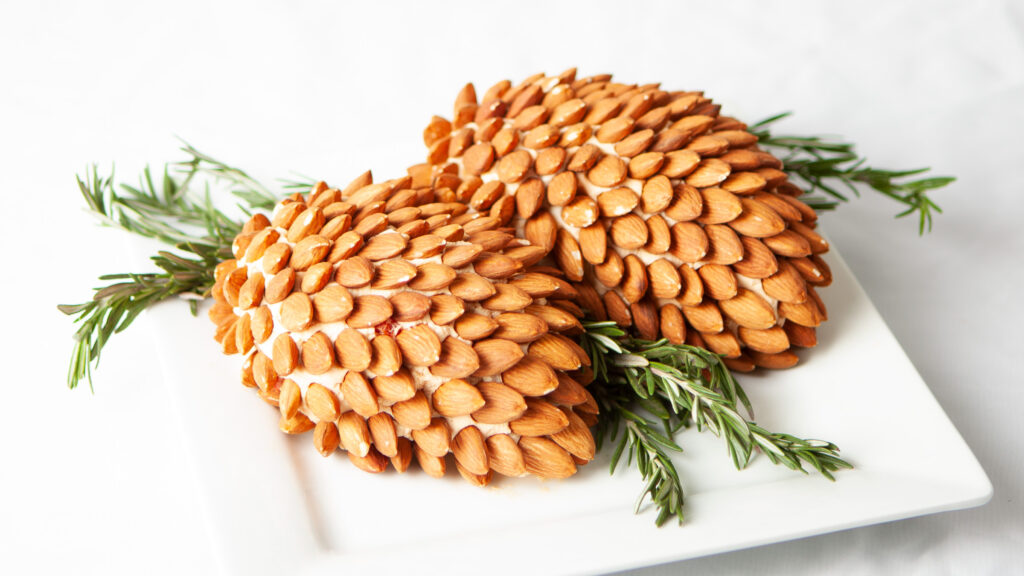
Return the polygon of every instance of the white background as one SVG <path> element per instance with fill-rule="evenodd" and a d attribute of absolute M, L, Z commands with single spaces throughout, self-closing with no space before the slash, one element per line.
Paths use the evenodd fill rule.
<path fill-rule="evenodd" d="M 162 7 L 138 2 L 5 2 L 0 9 L 0 193 L 4 194 L 1 357 L 4 417 L 0 420 L 0 573 L 214 573 L 218 571 L 176 415 L 167 405 L 167 391 L 153 372 L 153 349 L 145 325 L 134 328 L 107 347 L 95 391 L 64 389 L 72 325 L 54 306 L 87 298 L 98 274 L 145 266 L 126 257 L 127 236 L 99 228 L 84 211 L 72 177 L 94 161 L 132 176 L 145 164 L 177 159 L 175 134 L 266 179 L 298 172 L 342 183 L 368 167 L 386 178 L 423 157 L 420 129 L 432 113 L 448 114 L 457 88 L 471 79 L 481 91 L 497 80 L 578 66 L 582 74 L 612 72 L 626 82 L 659 82 L 674 89 L 703 89 L 736 116 L 753 120 L 785 109 L 799 112 L 785 127 L 791 131 L 843 134 L 881 167 L 931 166 L 960 180 L 934 196 L 946 211 L 923 240 L 909 220 L 892 221 L 896 205 L 871 193 L 824 219 L 825 228 L 992 479 L 995 495 L 986 506 L 642 570 L 634 574 L 815 574 L 830 571 L 852 574 L 1003 574 L 1024 571 L 1024 432 L 1019 414 L 1024 401 L 1021 355 L 1024 169 L 1024 7 L 1006 2 L 717 3 L 581 2 L 417 3 L 371 6 L 312 2 L 166 3 Z"/>

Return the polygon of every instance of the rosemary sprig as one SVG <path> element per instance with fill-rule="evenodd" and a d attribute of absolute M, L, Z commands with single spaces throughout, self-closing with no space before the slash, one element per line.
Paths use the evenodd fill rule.
<path fill-rule="evenodd" d="M 98 363 L 101 352 L 111 336 L 124 330 L 145 308 L 174 296 L 189 300 L 192 313 L 196 313 L 198 301 L 208 296 L 214 282 L 213 271 L 219 262 L 232 257 L 231 244 L 242 227 L 241 223 L 215 207 L 210 191 L 210 181 L 228 181 L 233 194 L 243 202 L 238 206 L 246 213 L 254 209 L 271 209 L 279 198 L 244 172 L 214 159 L 186 144 L 182 149 L 191 158 L 165 167 L 158 187 L 148 166 L 143 170 L 137 186 L 115 184 L 113 172 L 105 178 L 94 165 L 83 177 L 77 177 L 78 186 L 88 207 L 104 224 L 168 244 L 176 251 L 162 251 L 151 259 L 162 272 L 103 275 L 99 280 L 112 283 L 95 289 L 92 300 L 81 304 L 57 306 L 61 312 L 76 317 L 77 329 L 67 380 L 69 388 L 74 388 L 85 378 L 92 388 L 91 368 Z"/>
<path fill-rule="evenodd" d="M 810 187 L 809 193 L 820 191 L 827 195 L 803 197 L 803 201 L 819 211 L 834 209 L 838 203 L 848 201 L 849 197 L 839 189 L 844 188 L 856 197 L 860 195 L 856 184 L 864 184 L 904 205 L 905 209 L 897 214 L 897 218 L 917 213 L 919 221 L 919 235 L 932 229 L 933 213 L 942 213 L 941 209 L 928 195 L 929 191 L 946 186 L 956 180 L 952 177 L 935 177 L 906 180 L 907 178 L 929 172 L 929 168 L 898 171 L 873 168 L 866 164 L 866 158 L 859 157 L 852 143 L 820 136 L 806 136 L 773 135 L 769 127 L 792 114 L 785 112 L 763 120 L 749 127 L 750 131 L 759 137 L 759 145 L 773 150 L 783 161 L 785 171 L 792 177 L 798 178 Z"/>
<path fill-rule="evenodd" d="M 590 386 L 603 414 L 597 429 L 597 442 L 619 440 L 611 462 L 611 472 L 616 469 L 623 453 L 627 454 L 627 466 L 635 458 L 646 483 L 637 504 L 637 510 L 648 496 L 659 510 L 656 522 L 661 525 L 674 515 L 682 522 L 683 489 L 668 453 L 682 450 L 672 439 L 676 432 L 692 423 L 699 430 L 707 429 L 724 440 L 735 467 L 742 470 L 751 462 L 758 450 L 764 452 L 771 462 L 806 473 L 805 464 L 833 481 L 833 471 L 852 467 L 838 456 L 838 447 L 828 442 L 801 439 L 791 435 L 771 432 L 749 420 L 741 412 L 753 417 L 747 396 L 717 355 L 699 347 L 669 344 L 666 340 L 646 341 L 631 337 L 612 322 L 586 322 L 581 344 L 593 360 L 596 381 Z"/>

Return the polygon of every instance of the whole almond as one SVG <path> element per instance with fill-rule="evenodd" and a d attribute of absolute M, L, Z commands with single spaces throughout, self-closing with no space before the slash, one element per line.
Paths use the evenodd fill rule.
<path fill-rule="evenodd" d="M 742 198 L 743 213 L 727 224 L 742 235 L 759 238 L 763 238 L 776 235 L 786 230 L 786 221 L 773 210 L 765 204 L 752 198 Z"/>
<path fill-rule="evenodd" d="M 498 176 L 501 181 L 507 183 L 515 183 L 520 181 L 525 177 L 533 162 L 532 156 L 525 150 L 518 150 L 505 156 L 498 162 L 497 169 Z M 526 144 L 526 140 L 524 140 L 524 145 Z"/>
<path fill-rule="evenodd" d="M 635 250 L 644 246 L 648 240 L 648 229 L 644 219 L 635 214 L 628 214 L 617 218 L 613 221 L 609 230 L 610 236 L 613 242 L 618 246 L 627 250 Z"/>
<path fill-rule="evenodd" d="M 471 273 L 465 272 L 458 275 L 456 279 L 448 287 L 451 294 L 465 301 L 473 302 L 487 299 L 497 293 L 496 285 L 479 275 Z"/>
<path fill-rule="evenodd" d="M 363 247 L 364 241 L 362 236 L 358 233 L 354 231 L 350 231 L 344 233 L 335 240 L 327 259 L 330 263 L 336 263 L 347 259 L 354 255 Z"/>
<path fill-rule="evenodd" d="M 303 342 L 301 348 L 301 359 L 303 367 L 312 374 L 316 375 L 323 374 L 330 370 L 334 365 L 334 357 L 333 344 L 326 335 L 319 331 Z"/>
<path fill-rule="evenodd" d="M 424 451 L 429 454 L 436 457 L 443 457 L 448 453 L 450 446 L 451 433 L 446 420 L 440 416 L 432 419 L 428 426 L 420 429 L 416 429 L 412 430 L 412 438 L 414 443 Z"/>
<path fill-rule="evenodd" d="M 248 272 L 247 267 L 242 266 L 237 268 L 230 272 L 223 283 L 223 295 L 229 304 L 233 306 L 237 306 L 239 297 L 240 290 L 247 280 L 248 276 Z"/>
<path fill-rule="evenodd" d="M 554 371 L 545 361 L 535 356 L 527 356 L 501 374 L 502 382 L 525 396 L 542 396 L 550 392 L 558 387 L 558 380 Z"/>
<path fill-rule="evenodd" d="M 350 288 L 359 288 L 367 286 L 372 280 L 376 272 L 374 266 L 367 258 L 360 256 L 355 256 L 339 263 L 335 275 L 335 281 L 341 285 Z"/>
<path fill-rule="evenodd" d="M 725 358 L 740 358 L 742 351 L 741 344 L 736 336 L 731 331 L 723 330 L 722 332 L 714 334 L 709 333 L 701 335 L 703 341 L 701 346 Z"/>
<path fill-rule="evenodd" d="M 389 300 L 381 296 L 373 295 L 363 295 L 355 298 L 353 310 L 346 320 L 346 322 L 350 328 L 371 328 L 376 326 L 387 320 L 392 316 L 393 308 Z"/>
<path fill-rule="evenodd" d="M 387 216 L 382 213 L 384 205 L 377 203 L 377 204 L 366 207 L 355 215 L 353 219 L 353 232 L 360 235 L 366 240 L 371 238 L 384 231 L 387 227 Z M 394 244 L 398 242 L 392 239 L 389 243 L 385 244 L 385 248 L 394 249 Z"/>
<path fill-rule="evenodd" d="M 606 155 L 597 162 L 587 173 L 587 179 L 594 184 L 598 186 L 609 188 L 616 186 L 624 182 L 628 174 L 625 162 L 617 156 L 613 155 Z"/>
<path fill-rule="evenodd" d="M 320 208 L 314 207 L 309 207 L 297 216 L 289 228 L 286 237 L 289 242 L 295 243 L 313 234 L 318 233 L 325 223 L 325 217 L 323 212 Z"/>
<path fill-rule="evenodd" d="M 296 278 L 295 270 L 291 268 L 285 268 L 273 276 L 267 284 L 264 296 L 265 301 L 269 304 L 274 304 L 282 301 L 291 294 L 295 284 Z"/>
<path fill-rule="evenodd" d="M 401 369 L 390 376 L 381 375 L 377 375 L 373 380 L 372 384 L 379 397 L 385 401 L 393 403 L 411 399 L 416 393 L 415 383 L 411 374 L 405 369 Z"/>
<path fill-rule="evenodd" d="M 316 423 L 314 430 L 314 446 L 321 455 L 325 457 L 329 456 L 337 450 L 340 444 L 340 438 L 336 424 L 332 421 L 322 420 Z"/>
<path fill-rule="evenodd" d="M 548 211 L 542 210 L 526 221 L 524 228 L 524 234 L 529 242 L 533 245 L 542 247 L 547 250 L 551 250 L 555 244 L 559 227 L 555 220 L 554 216 Z"/>
<path fill-rule="evenodd" d="M 428 326 L 420 324 L 400 331 L 396 339 L 406 362 L 413 366 L 431 366 L 440 360 L 441 346 L 439 338 Z"/>
<path fill-rule="evenodd" d="M 637 302 L 647 293 L 647 289 L 649 285 L 647 274 L 647 268 L 641 260 L 634 254 L 628 254 L 624 259 L 624 273 L 620 286 L 622 294 L 627 302 L 631 304 Z"/>
<path fill-rule="evenodd" d="M 536 158 L 534 168 L 538 175 L 548 175 L 553 174 L 561 169 L 565 165 L 567 154 L 564 148 L 558 147 L 549 147 L 539 151 Z"/>
<path fill-rule="evenodd" d="M 529 178 L 518 186 L 515 195 L 516 211 L 520 218 L 528 218 L 538 211 L 542 204 L 545 193 L 545 188 L 543 182 L 536 178 Z"/>
<path fill-rule="evenodd" d="M 435 410 L 444 417 L 454 417 L 468 415 L 481 408 L 485 405 L 485 400 L 477 387 L 461 379 L 452 379 L 441 384 L 433 394 L 431 399 Z"/>
<path fill-rule="evenodd" d="M 506 278 L 520 271 L 522 264 L 506 256 L 499 254 L 485 252 L 479 256 L 473 265 L 476 273 L 480 275 L 493 280 Z"/>
<path fill-rule="evenodd" d="M 291 331 L 302 331 L 309 327 L 313 321 L 313 307 L 312 302 L 307 294 L 300 292 L 294 292 L 285 299 L 281 304 L 280 313 L 281 322 L 284 327 Z"/>
<path fill-rule="evenodd" d="M 368 453 L 364 456 L 360 456 L 353 452 L 346 452 L 350 462 L 363 471 L 374 474 L 383 472 L 388 467 L 389 459 L 381 454 L 375 449 L 371 447 Z"/>
<path fill-rule="evenodd" d="M 489 317 L 474 313 L 468 313 L 461 316 L 454 324 L 455 331 L 461 338 L 472 341 L 479 340 L 491 335 L 498 327 L 497 322 Z"/>
<path fill-rule="evenodd" d="M 513 239 L 512 235 L 502 231 L 496 230 L 489 230 L 472 234 L 467 241 L 471 243 L 465 247 L 478 247 L 485 251 L 491 252 L 503 250 Z"/>
<path fill-rule="evenodd" d="M 348 452 L 357 456 L 364 457 L 369 453 L 371 445 L 371 439 L 369 430 L 365 419 L 357 413 L 353 411 L 349 411 L 340 415 L 337 421 L 337 425 L 341 446 Z"/>
<path fill-rule="evenodd" d="M 595 266 L 594 271 L 598 281 L 608 288 L 613 288 L 619 285 L 624 273 L 624 265 L 623 260 L 616 251 L 609 251 L 604 263 Z"/>
<path fill-rule="evenodd" d="M 568 426 L 559 432 L 552 434 L 550 438 L 573 456 L 585 461 L 591 461 L 594 457 L 596 450 L 596 444 L 589 428 L 578 415 L 568 408 L 562 406 L 561 410 L 568 420 Z"/>
<path fill-rule="evenodd" d="M 372 237 L 366 243 L 364 247 L 360 250 L 359 255 L 372 261 L 382 260 L 395 257 L 404 251 L 408 243 L 407 239 L 402 234 L 396 233 L 382 233 Z"/>
<path fill-rule="evenodd" d="M 492 338 L 476 342 L 473 347 L 480 361 L 480 367 L 473 376 L 482 377 L 494 376 L 503 372 L 517 363 L 525 355 L 518 344 L 509 340 Z"/>
<path fill-rule="evenodd" d="M 563 229 L 558 231 L 558 239 L 555 249 L 554 254 L 560 268 L 565 274 L 568 279 L 574 281 L 582 281 L 584 272 L 582 252 L 578 243 L 574 237 L 567 230 Z"/>
<path fill-rule="evenodd" d="M 386 413 L 381 412 L 372 416 L 366 420 L 367 425 L 373 445 L 382 455 L 391 458 L 398 456 L 398 438 L 396 429 L 393 418 Z"/>
<path fill-rule="evenodd" d="M 282 416 L 285 420 L 292 419 L 298 411 L 302 404 L 302 394 L 300 389 L 296 383 L 289 379 L 284 379 L 280 387 L 279 400 L 279 409 Z"/>
<path fill-rule="evenodd" d="M 412 443 L 407 439 L 399 436 L 396 440 L 396 455 L 391 457 L 390 461 L 395 468 L 400 473 L 404 473 L 408 468 L 411 462 L 413 455 Z"/>
<path fill-rule="evenodd" d="M 545 396 L 546 399 L 556 404 L 568 406 L 573 406 L 584 403 L 587 398 L 587 393 L 581 384 L 564 373 L 558 373 L 558 387 Z"/>
<path fill-rule="evenodd" d="M 686 177 L 686 183 L 697 188 L 702 188 L 717 185 L 726 180 L 731 172 L 731 166 L 727 163 L 721 160 L 714 158 L 708 158 L 701 161 L 697 168 Z"/>
<path fill-rule="evenodd" d="M 315 425 L 310 419 L 301 412 L 297 412 L 292 418 L 288 419 L 283 418 L 279 419 L 279 428 L 285 433 L 295 435 L 304 433 L 314 429 Z"/>
<path fill-rule="evenodd" d="M 766 354 L 755 351 L 750 352 L 751 358 L 757 366 L 770 369 L 784 369 L 789 368 L 796 364 L 799 360 L 798 356 L 790 350 L 774 354 Z"/>
<path fill-rule="evenodd" d="M 393 307 L 393 319 L 399 322 L 408 322 L 420 320 L 429 312 L 431 306 L 431 302 L 430 298 L 420 293 L 408 291 L 403 291 L 392 295 L 389 299 Z"/>
<path fill-rule="evenodd" d="M 486 438 L 486 446 L 489 466 L 496 472 L 511 477 L 516 477 L 524 475 L 526 471 L 523 455 L 515 440 L 505 434 L 497 434 Z"/>
<path fill-rule="evenodd" d="M 665 213 L 671 218 L 680 222 L 686 222 L 694 220 L 701 216 L 703 208 L 703 198 L 699 191 L 692 186 L 685 184 L 679 184 L 673 188 L 673 198 Z"/>
<path fill-rule="evenodd" d="M 681 344 L 685 342 L 686 334 L 686 328 L 684 319 L 681 311 L 676 305 L 668 304 L 660 308 L 659 313 L 659 332 L 673 344 Z"/>
<path fill-rule="evenodd" d="M 439 290 L 445 288 L 455 280 L 457 274 L 454 269 L 449 266 L 439 263 L 427 262 L 419 266 L 417 276 L 408 284 L 410 288 L 420 291 L 430 291 Z"/>
<path fill-rule="evenodd" d="M 704 226 L 704 231 L 707 236 L 709 247 L 705 258 L 708 262 L 726 265 L 732 265 L 743 259 L 743 245 L 735 231 L 727 225 L 712 225 Z"/>
<path fill-rule="evenodd" d="M 730 222 L 739 216 L 744 209 L 740 201 L 733 193 L 718 187 L 710 187 L 700 191 L 703 201 L 703 210 L 698 220 L 701 224 L 720 224 Z"/>
<path fill-rule="evenodd" d="M 359 331 L 345 326 L 334 340 L 335 350 L 339 365 L 347 370 L 362 371 L 369 367 L 372 357 L 372 350 L 370 342 Z"/>
<path fill-rule="evenodd" d="M 677 268 L 683 281 L 683 292 L 678 298 L 680 303 L 687 306 L 694 306 L 700 303 L 704 297 L 704 289 L 703 282 L 696 270 L 690 266 L 685 264 Z"/>
<path fill-rule="evenodd" d="M 414 430 L 426 428 L 431 423 L 431 407 L 426 397 L 422 391 L 417 391 L 410 399 L 398 402 L 392 405 L 392 414 L 397 422 L 403 426 Z"/>
<path fill-rule="evenodd" d="M 598 196 L 597 202 L 604 217 L 612 218 L 630 213 L 636 208 L 640 201 L 640 197 L 632 190 L 626 187 L 620 187 L 603 193 Z"/>
<path fill-rule="evenodd" d="M 576 471 L 576 466 L 570 454 L 560 447 L 554 441 L 541 437 L 522 437 L 519 442 L 519 446 L 522 451 L 525 468 L 527 472 L 542 478 L 565 478 L 573 475 Z"/>
<path fill-rule="evenodd" d="M 808 327 L 818 327 L 825 319 L 815 303 L 810 298 L 805 302 L 801 303 L 779 302 L 778 307 L 779 315 L 791 322 Z"/>
<path fill-rule="evenodd" d="M 580 122 L 586 114 L 587 110 L 587 106 L 582 100 L 577 98 L 562 103 L 555 107 L 552 111 L 549 122 L 552 125 L 562 127 Z"/>
<path fill-rule="evenodd" d="M 730 267 L 717 264 L 706 264 L 697 271 L 704 284 L 705 288 L 704 292 L 712 298 L 719 300 L 726 300 L 735 297 L 738 291 L 737 278 Z"/>
<path fill-rule="evenodd" d="M 790 344 L 787 334 L 780 326 L 774 326 L 763 330 L 748 328 L 741 325 L 738 330 L 739 339 L 749 348 L 759 352 L 771 354 L 778 353 L 788 349 Z"/>
<path fill-rule="evenodd" d="M 588 196 L 580 195 L 571 200 L 563 209 L 561 213 L 561 217 L 562 221 L 569 225 L 579 228 L 588 227 L 597 222 L 601 212 L 599 204 Z"/>
<path fill-rule="evenodd" d="M 672 236 L 671 231 L 666 221 L 660 215 L 656 214 L 646 218 L 646 223 L 648 230 L 648 241 L 643 249 L 653 254 L 665 254 L 670 250 L 672 243 Z"/>
<path fill-rule="evenodd" d="M 265 288 L 265 282 L 263 274 L 259 272 L 255 272 L 249 275 L 239 290 L 237 298 L 238 307 L 244 310 L 252 308 L 259 305 L 263 299 Z"/>
<path fill-rule="evenodd" d="M 291 257 L 291 248 L 288 244 L 282 243 L 270 245 L 264 253 L 262 259 L 262 268 L 264 273 L 269 275 L 278 273 L 286 267 Z"/>
<path fill-rule="evenodd" d="M 806 282 L 799 272 L 790 262 L 780 260 L 778 272 L 762 280 L 762 287 L 766 294 L 783 302 L 798 303 L 806 302 L 808 295 L 808 290 Z"/>
<path fill-rule="evenodd" d="M 430 366 L 430 371 L 433 375 L 445 378 L 461 378 L 470 376 L 478 370 L 480 365 L 479 359 L 471 346 L 454 337 L 447 337 L 442 343 L 439 361 Z"/>
<path fill-rule="evenodd" d="M 697 331 L 704 333 L 717 333 L 722 331 L 724 327 L 724 321 L 720 310 L 717 304 L 713 300 L 708 300 L 695 306 L 683 306 L 683 313 L 689 324 L 694 327 Z"/>
<path fill-rule="evenodd" d="M 544 335 L 548 330 L 548 325 L 543 319 L 531 313 L 516 313 L 509 312 L 498 315 L 495 319 L 500 327 L 494 333 L 495 337 L 509 340 L 519 343 L 529 343 Z"/>
<path fill-rule="evenodd" d="M 302 271 L 323 260 L 329 253 L 331 249 L 332 243 L 329 239 L 316 235 L 312 235 L 303 239 L 294 245 L 291 256 L 289 265 L 296 270 Z"/>
<path fill-rule="evenodd" d="M 561 335 L 549 333 L 530 344 L 528 350 L 529 354 L 542 360 L 555 370 L 574 370 L 580 368 L 583 362 L 576 345 L 567 338 Z"/>
<path fill-rule="evenodd" d="M 441 478 L 445 475 L 446 469 L 446 465 L 445 458 L 431 455 L 427 453 L 424 449 L 414 442 L 412 445 L 414 455 L 422 470 L 429 476 L 437 478 Z"/>
<path fill-rule="evenodd" d="M 348 290 L 344 287 L 336 284 L 332 284 L 315 294 L 312 299 L 312 303 L 317 321 L 322 322 L 334 322 L 344 320 L 351 312 L 354 306 L 354 300 Z"/>
<path fill-rule="evenodd" d="M 735 172 L 730 175 L 721 185 L 724 189 L 736 194 L 746 195 L 755 193 L 765 188 L 767 184 L 766 178 L 760 174 L 755 172 Z"/>
<path fill-rule="evenodd" d="M 273 218 L 272 223 L 274 227 L 288 229 L 302 211 L 306 210 L 306 205 L 301 202 L 290 202 L 292 203 L 283 204 L 281 208 Z"/>
<path fill-rule="evenodd" d="M 792 322 L 788 322 L 783 325 L 783 329 L 787 336 L 790 345 L 804 348 L 816 346 L 817 342 L 816 332 L 815 328 L 803 326 Z"/>
<path fill-rule="evenodd" d="M 489 473 L 489 467 L 484 437 L 476 426 L 468 426 L 459 431 L 451 442 L 451 449 L 458 464 L 474 474 L 483 475 Z"/>
<path fill-rule="evenodd" d="M 494 284 L 496 294 L 481 303 L 484 308 L 491 311 L 508 312 L 520 310 L 524 308 L 533 302 L 532 297 L 522 289 L 510 284 Z"/>
<path fill-rule="evenodd" d="M 418 271 L 416 266 L 404 260 L 398 259 L 385 261 L 377 267 L 377 271 L 372 283 L 372 289 L 391 290 L 398 288 L 407 284 L 417 275 Z"/>
<path fill-rule="evenodd" d="M 614 149 L 617 155 L 627 158 L 635 156 L 645 151 L 650 147 L 654 140 L 654 131 L 649 129 L 645 129 L 633 133 L 615 144 Z M 651 150 L 657 152 L 663 152 L 666 150 Z"/>
<path fill-rule="evenodd" d="M 504 424 L 521 416 L 527 409 L 526 401 L 520 394 L 510 387 L 501 383 L 489 381 L 481 381 L 477 387 L 485 402 L 484 406 L 472 413 L 472 417 L 474 421 L 485 424 Z"/>
<path fill-rule="evenodd" d="M 340 407 L 339 402 L 335 394 L 327 388 L 317 383 L 312 383 L 308 388 L 306 394 L 306 405 L 313 414 L 318 420 L 334 422 L 338 418 Z"/>
<path fill-rule="evenodd" d="M 341 392 L 344 400 L 356 412 L 365 419 L 380 411 L 377 395 L 365 377 L 360 372 L 348 371 L 341 383 Z"/>
<path fill-rule="evenodd" d="M 265 255 L 267 249 L 274 245 L 278 241 L 280 234 L 272 228 L 265 228 L 257 233 L 250 242 L 246 250 L 244 259 L 248 262 L 256 262 Z"/>
<path fill-rule="evenodd" d="M 300 285 L 300 290 L 308 294 L 313 294 L 323 289 L 330 280 L 333 272 L 332 264 L 325 262 L 320 262 L 310 267 L 303 275 Z"/>
<path fill-rule="evenodd" d="M 622 116 L 609 120 L 603 124 L 597 132 L 596 137 L 599 142 L 607 144 L 615 143 L 620 141 L 631 133 L 634 127 L 634 119 Z"/>
<path fill-rule="evenodd" d="M 463 154 L 463 166 L 467 173 L 473 175 L 478 175 L 488 171 L 491 167 L 495 158 L 494 148 L 487 142 L 482 142 L 469 147 Z"/>
<path fill-rule="evenodd" d="M 542 319 L 549 329 L 559 332 L 582 328 L 579 319 L 572 314 L 562 309 L 552 306 L 533 304 L 524 310 L 529 314 Z"/>
<path fill-rule="evenodd" d="M 660 172 L 663 175 L 670 178 L 681 178 L 693 172 L 700 162 L 700 156 L 692 151 L 675 149 L 672 151 L 668 151 L 665 156 L 665 161 L 662 166 Z M 657 140 L 653 146 L 652 144 L 652 149 L 659 150 L 659 144 Z"/>
<path fill-rule="evenodd" d="M 442 257 L 442 263 L 453 268 L 461 268 L 473 262 L 483 251 L 483 247 L 475 244 L 464 244 L 462 245 L 454 246 L 447 249 Z"/>
<path fill-rule="evenodd" d="M 682 281 L 678 271 L 674 265 L 664 259 L 658 259 L 650 264 L 647 268 L 651 291 L 654 296 L 658 298 L 674 298 L 678 295 L 682 288 Z"/>
<path fill-rule="evenodd" d="M 787 229 L 780 233 L 772 236 L 761 239 L 765 246 L 775 254 L 792 258 L 800 258 L 808 256 L 812 253 L 810 244 L 807 239 L 791 229 Z M 242 299 L 240 294 L 240 303 Z"/>
<path fill-rule="evenodd" d="M 733 270 L 738 273 L 749 278 L 758 279 L 766 278 L 778 272 L 778 262 L 771 250 L 762 241 L 755 238 L 744 236 L 741 240 L 744 255 L 742 260 L 733 264 Z"/>
<path fill-rule="evenodd" d="M 388 376 L 394 374 L 401 368 L 403 359 L 399 348 L 394 338 L 386 334 L 379 334 L 371 341 L 372 355 L 372 359 L 369 369 L 376 375 L 381 375 Z"/>

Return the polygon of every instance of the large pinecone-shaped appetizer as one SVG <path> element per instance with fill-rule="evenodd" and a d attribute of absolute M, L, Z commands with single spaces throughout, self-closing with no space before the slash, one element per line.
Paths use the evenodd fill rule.
<path fill-rule="evenodd" d="M 588 427 L 596 421 L 597 405 L 579 380 L 590 360 L 573 340 L 559 332 L 577 333 L 581 324 L 558 300 L 577 296 L 567 281 L 530 269 L 547 251 L 516 239 L 502 220 L 467 213 L 467 205 L 455 202 L 453 189 L 413 188 L 411 177 L 374 184 L 368 172 L 341 191 L 319 182 L 308 196 L 296 194 L 278 204 L 270 218 L 256 214 L 233 243 L 234 259 L 218 265 L 210 317 L 217 325 L 216 337 L 225 352 L 245 354 L 242 382 L 280 410 L 280 429 L 293 435 L 311 431 L 316 449 L 326 456 L 341 448 L 360 469 L 378 473 L 390 464 L 404 472 L 414 457 L 429 475 L 443 476 L 449 452 L 461 475 L 478 486 L 489 483 L 493 471 L 509 476 L 568 477 L 594 456 L 594 441 Z"/>
<path fill-rule="evenodd" d="M 739 120 L 719 115 L 719 107 L 699 92 L 664 91 L 656 84 L 640 86 L 614 83 L 609 75 L 576 79 L 574 69 L 555 77 L 535 75 L 514 86 L 506 80 L 492 86 L 479 100 L 471 83 L 458 94 L 452 121 L 435 116 L 424 132 L 429 161 L 408 170 L 417 185 L 428 185 L 441 176 L 473 210 L 496 216 L 515 210 L 518 235 L 550 251 L 558 267 L 579 290 L 579 303 L 598 319 L 609 318 L 649 339 L 664 337 L 675 343 L 688 342 L 724 355 L 733 370 L 791 367 L 799 359 L 790 349 L 816 344 L 815 328 L 826 318 L 826 309 L 813 288 L 831 283 L 831 272 L 819 255 L 828 250 L 828 243 L 814 231 L 816 213 L 797 198 L 803 191 L 788 181 L 780 160 L 757 147 L 757 139 Z"/>

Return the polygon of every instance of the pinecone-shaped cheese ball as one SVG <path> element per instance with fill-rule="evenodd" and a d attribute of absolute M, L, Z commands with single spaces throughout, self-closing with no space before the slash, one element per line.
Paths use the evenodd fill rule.
<path fill-rule="evenodd" d="M 664 337 L 675 343 L 688 342 L 724 355 L 732 369 L 785 368 L 799 361 L 790 348 L 816 345 L 815 328 L 826 319 L 826 309 L 814 288 L 831 283 L 831 272 L 820 256 L 829 244 L 814 231 L 816 213 L 797 198 L 803 191 L 788 181 L 780 160 L 757 147 L 757 137 L 736 119 L 719 115 L 719 107 L 699 92 L 668 92 L 655 84 L 640 86 L 614 83 L 608 75 L 577 79 L 573 69 L 556 77 L 532 76 L 516 86 L 502 80 L 478 99 L 471 83 L 457 95 L 453 121 L 435 116 L 423 134 L 429 150 L 427 163 L 409 168 L 414 181 L 427 181 L 438 173 L 457 174 L 463 178 L 455 196 L 476 211 L 515 210 L 514 224 L 522 237 L 549 250 L 558 267 L 580 292 L 579 303 L 599 320 L 609 318 L 649 339 Z"/>
<path fill-rule="evenodd" d="M 487 485 L 493 472 L 510 476 L 566 477 L 594 457 L 594 441 L 588 427 L 596 420 L 597 403 L 577 380 L 590 359 L 565 332 L 579 331 L 579 320 L 557 304 L 559 299 L 577 296 L 571 284 L 543 273 L 526 271 L 545 251 L 514 238 L 498 219 L 468 213 L 465 204 L 443 200 L 453 191 L 428 187 L 413 189 L 411 177 L 373 184 L 368 172 L 342 191 L 319 183 L 307 197 L 297 194 L 279 203 L 270 218 L 256 214 L 233 243 L 235 258 L 217 266 L 210 318 L 217 324 L 216 337 L 225 353 L 245 355 L 242 382 L 280 410 L 280 429 L 293 435 L 311 431 L 316 449 L 326 456 L 341 448 L 360 469 L 380 473 L 390 464 L 404 472 L 414 457 L 429 475 L 442 476 L 451 461 L 472 484 Z"/>

